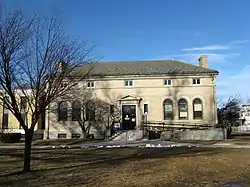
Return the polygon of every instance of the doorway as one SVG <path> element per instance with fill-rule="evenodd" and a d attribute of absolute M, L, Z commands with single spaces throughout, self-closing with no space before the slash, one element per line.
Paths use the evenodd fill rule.
<path fill-rule="evenodd" d="M 122 130 L 135 130 L 136 126 L 136 105 L 122 105 Z"/>

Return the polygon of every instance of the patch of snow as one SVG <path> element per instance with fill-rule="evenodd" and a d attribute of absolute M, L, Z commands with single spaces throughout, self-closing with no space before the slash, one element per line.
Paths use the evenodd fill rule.
<path fill-rule="evenodd" d="M 155 147 L 164 147 L 160 144 L 159 144 Z"/>
<path fill-rule="evenodd" d="M 108 145 L 104 148 L 120 148 L 122 146 L 120 145 Z"/>
<path fill-rule="evenodd" d="M 214 145 L 219 145 L 228 146 L 233 145 L 229 143 L 218 143 Z"/>

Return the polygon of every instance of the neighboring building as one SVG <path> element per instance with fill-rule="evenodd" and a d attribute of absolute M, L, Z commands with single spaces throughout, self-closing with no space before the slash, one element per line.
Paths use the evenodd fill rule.
<path fill-rule="evenodd" d="M 241 115 L 241 119 L 245 119 L 245 124 L 250 126 L 250 104 L 244 104 L 243 106 L 242 104 Z"/>
<path fill-rule="evenodd" d="M 243 124 L 241 126 L 237 127 L 235 127 L 235 131 L 250 131 L 250 104 L 245 104 L 243 105 L 242 106 L 241 111 L 241 115 L 240 119 L 243 120 Z"/>
<path fill-rule="evenodd" d="M 22 128 L 17 120 L 10 110 L 8 110 L 6 106 L 6 102 L 10 99 L 8 95 L 6 95 L 5 94 L 3 103 L 0 104 L 0 128 L 0 132 L 7 133 L 20 133 L 24 136 L 25 133 L 23 128 Z M 19 93 L 18 94 L 18 89 L 17 91 L 17 99 L 18 103 L 21 113 L 23 119 L 27 126 L 28 124 L 28 127 L 31 123 L 31 116 L 29 112 L 30 110 L 27 103 L 28 102 L 26 97 Z M 45 115 L 43 115 L 43 116 L 39 121 L 35 128 L 35 134 L 40 134 L 43 138 L 43 132 L 45 128 Z M 27 93 L 31 90 L 27 89 Z"/>
<path fill-rule="evenodd" d="M 97 97 L 111 104 L 111 108 L 116 105 L 121 112 L 120 119 L 122 130 L 127 130 L 140 129 L 145 122 L 148 126 L 162 126 L 163 122 L 166 126 L 179 127 L 177 126 L 189 127 L 205 125 L 210 126 L 214 126 L 217 122 L 216 87 L 216 77 L 219 72 L 208 68 L 207 56 L 201 56 L 199 59 L 199 66 L 197 66 L 173 60 L 157 60 L 130 62 L 103 62 L 98 64 L 91 73 L 91 77 L 80 84 L 79 95 L 83 89 L 91 89 L 93 97 Z M 61 100 L 57 103 L 53 103 L 50 108 L 56 108 L 58 112 L 49 111 L 46 120 L 46 127 L 45 138 L 70 138 L 81 134 L 81 130 L 75 119 L 72 120 L 72 112 L 76 111 L 73 103 L 66 100 Z"/>

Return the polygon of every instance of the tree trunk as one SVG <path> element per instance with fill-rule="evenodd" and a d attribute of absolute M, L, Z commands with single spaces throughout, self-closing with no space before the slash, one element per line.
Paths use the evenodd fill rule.
<path fill-rule="evenodd" d="M 31 171 L 30 165 L 31 159 L 31 146 L 33 135 L 33 130 L 29 129 L 25 131 L 25 147 L 24 156 L 23 171 L 25 173 Z"/>
<path fill-rule="evenodd" d="M 87 140 L 87 135 L 86 131 L 83 131 L 83 139 L 82 137 L 83 140 Z"/>
<path fill-rule="evenodd" d="M 87 139 L 87 133 L 84 125 L 81 124 L 80 126 L 82 131 L 82 135 L 83 135 L 82 139 L 85 140 Z"/>

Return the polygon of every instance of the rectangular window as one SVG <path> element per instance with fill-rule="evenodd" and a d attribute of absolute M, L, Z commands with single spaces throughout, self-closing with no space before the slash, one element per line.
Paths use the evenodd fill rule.
<path fill-rule="evenodd" d="M 20 99 L 20 103 L 21 117 L 24 123 L 26 124 L 26 116 L 27 102 L 27 98 L 23 96 L 21 96 Z M 22 129 L 21 125 L 19 125 L 19 129 Z"/>
<path fill-rule="evenodd" d="M 95 103 L 91 102 L 88 102 L 86 105 L 86 120 L 89 121 L 94 121 L 95 119 Z"/>
<path fill-rule="evenodd" d="M 95 82 L 93 81 L 87 81 L 87 87 L 90 88 L 94 88 L 95 86 Z"/>
<path fill-rule="evenodd" d="M 22 96 L 20 97 L 21 103 L 21 110 L 26 110 L 27 108 L 27 98 Z"/>
<path fill-rule="evenodd" d="M 68 115 L 68 105 L 66 101 L 61 101 L 63 102 L 58 103 L 58 121 L 67 121 Z"/>
<path fill-rule="evenodd" d="M 202 119 L 202 111 L 194 111 L 194 119 Z"/>
<path fill-rule="evenodd" d="M 200 103 L 194 103 L 194 119 L 202 119 L 203 115 L 202 117 L 203 113 L 202 115 L 203 112 L 202 111 L 202 104 Z"/>
<path fill-rule="evenodd" d="M 3 121 L 2 128 L 4 129 L 8 129 L 9 115 L 8 113 L 4 113 L 3 116 Z"/>
<path fill-rule="evenodd" d="M 148 114 L 148 104 L 144 104 L 144 114 Z"/>
<path fill-rule="evenodd" d="M 80 138 L 81 136 L 81 134 L 77 133 L 73 133 L 71 136 L 71 138 Z"/>
<path fill-rule="evenodd" d="M 9 115 L 9 111 L 7 107 L 7 103 L 9 100 L 8 96 L 5 96 L 4 99 L 3 105 L 3 109 L 2 124 L 2 128 L 4 129 L 8 129 Z"/>
<path fill-rule="evenodd" d="M 80 101 L 76 101 L 72 103 L 72 121 L 78 121 L 82 119 L 81 113 L 82 113 L 81 103 Z"/>
<path fill-rule="evenodd" d="M 65 139 L 66 138 L 66 134 L 58 134 L 58 139 Z"/>
<path fill-rule="evenodd" d="M 164 120 L 172 120 L 174 116 L 173 115 L 173 103 L 170 101 L 166 101 L 164 104 Z"/>
<path fill-rule="evenodd" d="M 171 79 L 167 79 L 165 80 L 164 81 L 164 86 L 168 86 L 172 85 L 172 80 Z"/>
<path fill-rule="evenodd" d="M 81 109 L 74 109 L 76 110 L 72 110 L 72 121 L 80 121 L 81 119 Z"/>
<path fill-rule="evenodd" d="M 132 87 L 133 85 L 133 80 L 125 80 L 124 83 L 125 87 Z"/>
<path fill-rule="evenodd" d="M 114 113 L 114 105 L 110 105 L 110 114 L 113 115 Z"/>
<path fill-rule="evenodd" d="M 21 117 L 25 124 L 26 124 L 26 112 L 21 112 Z M 22 129 L 22 127 L 23 126 L 19 125 L 19 129 Z"/>
<path fill-rule="evenodd" d="M 200 84 L 200 79 L 193 79 L 193 84 Z"/>

